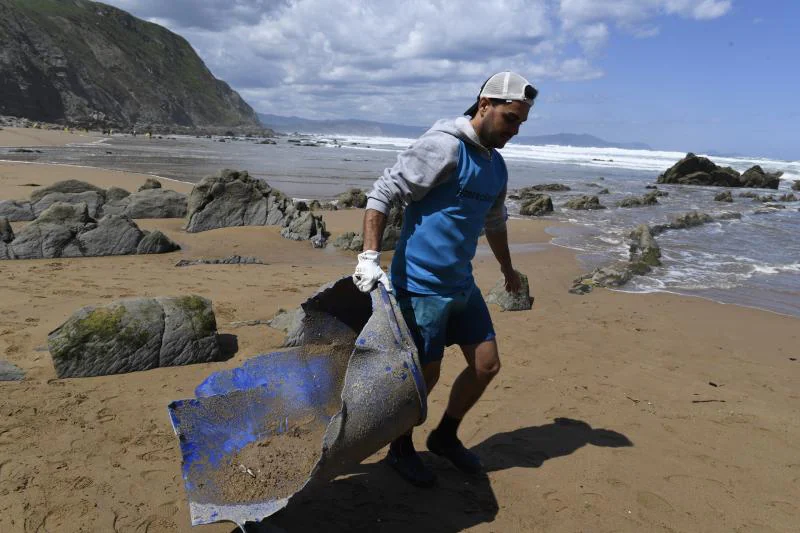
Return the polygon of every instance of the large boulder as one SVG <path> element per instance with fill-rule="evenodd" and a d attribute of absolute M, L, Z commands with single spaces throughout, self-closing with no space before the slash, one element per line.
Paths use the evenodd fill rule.
<path fill-rule="evenodd" d="M 103 213 L 125 215 L 133 219 L 148 218 L 182 218 L 187 214 L 187 195 L 171 190 L 156 188 L 148 188 L 126 196 L 120 199 L 106 203 L 103 207 Z"/>
<path fill-rule="evenodd" d="M 139 242 L 144 238 L 144 234 L 131 219 L 123 215 L 109 215 L 99 220 L 95 227 L 78 233 L 76 238 L 82 256 L 130 255 L 136 254 Z"/>
<path fill-rule="evenodd" d="M 83 229 L 96 227 L 95 221 L 89 216 L 86 204 L 55 203 L 46 210 L 35 220 L 31 222 L 20 231 L 8 246 L 12 258 L 19 259 L 30 259 L 83 256 L 76 242 L 77 234 Z"/>
<path fill-rule="evenodd" d="M 667 183 L 691 185 L 738 187 L 771 188 L 777 189 L 781 173 L 770 174 L 765 172 L 757 165 L 749 169 L 742 176 L 735 170 L 729 167 L 719 167 L 707 158 L 688 153 L 685 157 L 668 169 L 658 177 L 657 183 Z"/>
<path fill-rule="evenodd" d="M 105 190 L 89 183 L 73 179 L 56 182 L 49 186 L 33 191 L 30 198 L 31 203 L 35 203 L 51 193 L 60 193 L 71 194 L 87 192 L 95 192 L 100 195 L 105 199 Z"/>
<path fill-rule="evenodd" d="M 605 206 L 601 205 L 597 196 L 591 196 L 584 195 L 570 199 L 566 202 L 563 207 L 576 210 L 588 210 L 605 209 Z"/>
<path fill-rule="evenodd" d="M 498 281 L 487 296 L 486 302 L 490 304 L 495 304 L 499 306 L 505 311 L 515 311 L 528 310 L 532 308 L 533 298 L 530 294 L 529 282 L 527 276 L 521 273 L 517 272 L 521 281 L 521 286 L 519 291 L 511 293 L 505 290 L 505 279 L 503 278 Z"/>
<path fill-rule="evenodd" d="M 27 225 L 10 242 L 3 242 L 4 247 L 0 252 L 0 259 L 26 259 L 120 255 L 135 254 L 145 235 L 129 217 L 122 215 L 109 215 L 97 221 L 89 216 L 86 203 L 74 204 L 56 202 L 42 213 L 38 218 Z"/>
<path fill-rule="evenodd" d="M 796 191 L 800 191 L 800 180 L 794 180 L 792 185 L 791 188 L 792 190 Z"/>
<path fill-rule="evenodd" d="M 327 235 L 321 217 L 310 212 L 298 210 L 290 199 L 264 181 L 253 178 L 245 171 L 224 170 L 217 176 L 208 176 L 195 186 L 189 196 L 186 230 L 190 232 L 196 232 L 231 226 L 258 225 L 279 225 L 290 229 L 281 233 L 290 238 L 297 238 L 307 234 L 311 238 L 318 234 Z"/>
<path fill-rule="evenodd" d="M 48 335 L 48 345 L 58 377 L 85 377 L 124 373 L 161 367 L 215 361 L 221 357 L 216 331 L 216 323 L 210 300 L 194 295 L 178 297 L 123 299 L 101 307 L 88 306 L 78 310 L 63 324 Z"/>
<path fill-rule="evenodd" d="M 37 217 L 54 203 L 59 202 L 75 204 L 85 203 L 87 206 L 89 217 L 96 218 L 100 215 L 101 209 L 105 201 L 105 195 L 93 190 L 79 192 L 51 192 L 43 196 L 36 201 L 32 203 L 32 209 Z"/>
<path fill-rule="evenodd" d="M 21 221 L 31 221 L 35 219 L 36 215 L 30 202 L 21 202 L 13 200 L 0 201 L 0 216 L 5 217 L 10 221 L 14 222 Z"/>
<path fill-rule="evenodd" d="M 526 216 L 540 216 L 552 213 L 554 209 L 551 197 L 548 195 L 539 193 L 534 196 L 528 194 L 522 202 L 520 209 L 520 214 Z"/>

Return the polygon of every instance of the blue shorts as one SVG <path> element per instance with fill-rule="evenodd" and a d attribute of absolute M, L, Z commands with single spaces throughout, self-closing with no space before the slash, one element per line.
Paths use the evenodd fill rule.
<path fill-rule="evenodd" d="M 453 344 L 466 345 L 478 344 L 495 338 L 495 332 L 487 306 L 478 288 L 473 284 L 471 288 L 448 296 L 417 294 L 395 287 L 397 301 L 417 347 L 422 366 L 442 360 L 445 347 Z"/>

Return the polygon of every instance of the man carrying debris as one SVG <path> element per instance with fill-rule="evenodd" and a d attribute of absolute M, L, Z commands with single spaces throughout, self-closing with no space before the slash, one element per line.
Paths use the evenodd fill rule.
<path fill-rule="evenodd" d="M 473 279 L 471 263 L 482 228 L 505 277 L 505 289 L 514 293 L 520 289 L 520 280 L 512 265 L 507 238 L 505 201 L 508 171 L 498 150 L 518 133 L 520 125 L 525 122 L 538 91 L 526 80 L 514 72 L 501 72 L 490 77 L 481 88 L 477 100 L 465 113 L 470 119 L 441 120 L 398 157 L 397 163 L 378 179 L 368 197 L 364 221 L 364 252 L 360 254 L 353 278 L 360 291 L 369 292 L 380 282 L 389 290 L 394 290 L 418 350 L 428 391 L 437 383 L 445 345 L 460 345 L 468 365 L 454 382 L 446 411 L 439 425 L 427 438 L 427 447 L 434 453 L 447 458 L 460 470 L 473 475 L 483 470 L 479 458 L 462 444 L 457 435 L 458 425 L 500 369 L 499 354 L 492 322 L 485 302 Z M 437 479 L 416 454 L 410 431 L 391 443 L 387 461 L 407 480 L 416 486 L 427 487 L 434 485 Z M 380 245 L 390 205 L 394 199 L 401 199 L 406 206 L 402 231 L 391 266 L 391 283 L 380 265 Z"/>

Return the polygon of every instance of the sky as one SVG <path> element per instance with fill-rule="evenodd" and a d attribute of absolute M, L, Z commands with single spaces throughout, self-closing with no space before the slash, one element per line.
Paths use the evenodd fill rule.
<path fill-rule="evenodd" d="M 657 149 L 800 159 L 800 51 L 795 26 L 800 17 L 800 1 L 784 0 L 424 0 L 104 0 L 139 17 L 162 25 L 186 38 L 216 77 L 225 80 L 258 112 L 315 119 L 357 119 L 425 126 L 440 118 L 460 116 L 474 100 L 482 83 L 494 72 L 516 70 L 538 88 L 540 94 L 520 135 L 587 133 L 615 142 L 644 142 Z"/>

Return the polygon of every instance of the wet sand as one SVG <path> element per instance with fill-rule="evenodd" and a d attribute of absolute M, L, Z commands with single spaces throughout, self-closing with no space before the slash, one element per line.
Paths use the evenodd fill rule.
<path fill-rule="evenodd" d="M 284 509 L 271 522 L 288 531 L 497 531 L 735 531 L 750 532 L 795 531 L 800 519 L 800 319 L 671 294 L 634 295 L 604 290 L 581 296 L 566 293 L 579 269 L 572 252 L 548 245 L 547 221 L 511 221 L 510 237 L 514 244 L 540 244 L 514 256 L 515 267 L 528 275 L 536 299 L 532 311 L 511 313 L 492 307 L 504 368 L 462 425 L 461 439 L 481 455 L 489 473 L 483 478 L 467 478 L 427 452 L 422 458 L 438 472 L 441 486 L 432 490 L 414 489 L 381 463 L 384 450 L 318 492 L 314 500 Z M 278 349 L 285 335 L 264 325 L 238 326 L 238 322 L 269 319 L 280 309 L 294 309 L 324 283 L 352 272 L 356 255 L 283 239 L 275 227 L 228 228 L 195 234 L 182 232 L 182 220 L 138 220 L 143 229 L 160 229 L 184 248 L 166 255 L 0 262 L 0 356 L 27 372 L 23 382 L 0 382 L 0 531 L 165 531 L 230 532 L 233 526 L 221 524 L 191 528 L 180 471 L 180 452 L 165 409 L 170 400 L 192 397 L 194 387 L 212 372 L 241 365 L 249 357 Z M 193 294 L 212 299 L 220 333 L 234 339 L 237 349 L 228 361 L 97 378 L 56 380 L 45 337 L 80 306 L 105 304 L 123 297 Z M 45 165 L 0 163 L 0 199 L 26 199 L 34 188 L 69 178 L 136 191 L 146 175 Z M 429 400 L 429 420 L 414 434 L 418 449 L 443 412 L 451 384 L 464 364 L 457 348 L 446 351 L 441 381 Z M 203 265 L 175 268 L 177 260 L 236 255 L 259 257 L 266 265 Z M 362 211 L 323 213 L 332 234 L 360 230 Z M 501 274 L 492 256 L 483 254 L 474 260 L 476 278 L 485 295 Z M 165 187 L 188 192 L 192 185 L 163 181 Z M 9 146 L 3 129 L 0 146 Z"/>

